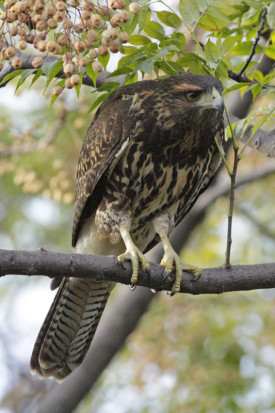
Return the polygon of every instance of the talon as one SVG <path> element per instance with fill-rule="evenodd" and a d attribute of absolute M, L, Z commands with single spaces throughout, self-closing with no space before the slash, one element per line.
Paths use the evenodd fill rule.
<path fill-rule="evenodd" d="M 130 286 L 130 290 L 133 291 L 136 289 L 136 284 L 135 283 L 131 283 Z"/>
<path fill-rule="evenodd" d="M 143 272 L 149 271 L 149 267 L 150 265 L 148 261 L 142 253 L 134 243 L 131 238 L 129 231 L 125 229 L 121 229 L 121 235 L 123 239 L 126 246 L 126 252 L 118 256 L 118 261 L 123 264 L 125 260 L 130 260 L 132 264 L 132 275 L 130 280 L 131 284 L 131 289 L 135 289 L 133 287 L 137 282 L 138 278 L 139 264 Z"/>
<path fill-rule="evenodd" d="M 171 297 L 175 295 L 176 293 L 177 292 L 167 291 L 167 295 Z"/>
<path fill-rule="evenodd" d="M 164 251 L 165 252 L 160 265 L 164 265 L 165 267 L 163 283 L 171 273 L 174 267 L 176 274 L 174 283 L 170 293 L 168 291 L 168 295 L 172 296 L 180 291 L 180 288 L 182 276 L 182 272 L 185 271 L 189 272 L 193 272 L 195 277 L 192 281 L 196 281 L 200 277 L 202 270 L 197 267 L 193 266 L 183 263 L 180 257 L 176 253 L 172 247 L 166 233 L 164 232 L 158 232 L 161 238 L 163 243 Z"/>
<path fill-rule="evenodd" d="M 124 261 L 120 260 L 118 256 L 118 262 L 120 266 L 123 270 L 126 270 L 126 265 L 125 267 Z"/>
<path fill-rule="evenodd" d="M 196 274 L 194 270 L 194 279 L 193 277 L 191 280 L 191 282 L 195 282 L 201 277 L 202 273 L 202 271 L 200 271 L 200 273 L 196 275 L 195 274 Z"/>
<path fill-rule="evenodd" d="M 159 285 L 159 287 L 164 284 L 164 283 L 171 274 L 171 272 L 167 271 L 165 271 L 163 275 L 163 277 Z"/>

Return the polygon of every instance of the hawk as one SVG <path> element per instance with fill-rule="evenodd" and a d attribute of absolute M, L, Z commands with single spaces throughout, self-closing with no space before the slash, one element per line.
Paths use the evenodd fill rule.
<path fill-rule="evenodd" d="M 165 266 L 164 274 L 170 274 L 175 267 L 176 273 L 172 293 L 179 292 L 182 270 L 191 271 L 196 275 L 200 274 L 200 269 L 183 263 L 170 244 L 168 236 L 171 231 L 183 218 L 203 191 L 209 186 L 222 159 L 215 140 L 222 146 L 224 140 L 222 83 L 212 76 L 187 73 L 182 73 L 167 78 L 143 81 L 121 87 L 107 98 L 97 112 L 86 134 L 80 155 L 77 173 L 76 201 L 73 228 L 72 241 L 77 253 L 105 255 L 118 255 L 118 261 L 132 260 L 132 284 L 136 284 L 139 264 L 144 271 L 149 267 L 149 263 L 143 254 L 161 239 L 164 249 L 164 254 L 161 264 Z M 56 296 L 37 338 L 31 360 L 31 373 L 62 380 L 83 361 L 92 340 L 109 295 L 114 286 L 113 282 L 68 277 L 63 279 Z"/>

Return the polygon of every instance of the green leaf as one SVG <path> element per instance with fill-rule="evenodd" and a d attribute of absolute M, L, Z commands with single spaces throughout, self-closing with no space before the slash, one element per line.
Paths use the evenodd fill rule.
<path fill-rule="evenodd" d="M 217 26 L 217 27 L 221 27 L 226 24 L 231 24 L 231 20 L 218 8 L 214 6 L 211 6 L 207 9 L 206 14 L 208 16 L 209 16 L 216 22 Z"/>
<path fill-rule="evenodd" d="M 170 76 L 171 75 L 176 74 L 182 71 L 182 68 L 177 62 L 164 60 L 160 60 L 155 62 L 155 66 L 161 70 L 165 73 Z"/>
<path fill-rule="evenodd" d="M 116 70 L 108 75 L 107 78 L 112 77 L 114 77 L 122 75 L 128 74 L 132 72 L 132 68 L 126 66 L 122 66 L 124 67 L 121 67 Z"/>
<path fill-rule="evenodd" d="M 107 70 L 107 65 L 109 61 L 110 57 L 110 53 L 109 53 L 105 56 L 100 56 L 99 54 L 98 59 L 98 60 L 102 65 L 105 71 Z"/>
<path fill-rule="evenodd" d="M 47 82 L 45 87 L 43 93 L 44 94 L 49 85 L 53 79 L 63 68 L 63 62 L 60 58 L 60 60 L 54 62 L 54 63 L 52 66 L 51 64 L 45 67 L 44 66 L 46 63 L 41 67 L 41 70 L 45 73 L 47 78 Z"/>
<path fill-rule="evenodd" d="M 17 69 L 19 70 L 15 70 L 12 72 L 7 74 L 3 79 L 0 84 L 2 84 L 16 77 L 17 76 L 18 76 L 25 70 L 23 69 Z"/>
<path fill-rule="evenodd" d="M 244 87 L 247 88 L 249 85 L 249 83 L 245 82 L 242 82 L 235 84 L 232 86 L 226 89 L 223 94 L 227 94 L 235 90 L 236 90 L 240 89 Z"/>
<path fill-rule="evenodd" d="M 181 15 L 184 22 L 188 24 L 191 23 L 198 21 L 200 17 L 200 14 L 204 12 L 207 8 L 208 7 L 207 0 L 180 0 L 179 5 L 179 12 Z"/>
<path fill-rule="evenodd" d="M 127 76 L 126 76 L 124 84 L 126 85 L 129 84 L 136 83 L 138 80 L 138 74 L 136 73 L 132 73 L 134 74 L 131 74 Z"/>
<path fill-rule="evenodd" d="M 139 29 L 139 33 L 143 30 L 146 23 L 149 22 L 150 22 L 151 16 L 151 12 L 148 5 L 142 7 L 137 15 L 138 15 L 138 21 Z"/>
<path fill-rule="evenodd" d="M 275 59 L 275 45 L 273 44 L 274 45 L 270 45 L 265 48 L 265 53 L 269 58 L 274 59 Z"/>
<path fill-rule="evenodd" d="M 184 52 L 182 53 L 183 57 L 178 60 L 178 62 L 181 66 L 183 68 L 190 68 L 190 70 L 195 72 L 196 73 L 206 73 L 205 67 L 206 63 L 206 61 L 195 54 L 190 52 Z"/>
<path fill-rule="evenodd" d="M 59 96 L 52 95 L 51 99 L 50 106 L 52 106 Z M 63 79 L 57 83 L 56 86 L 64 87 L 65 83 L 65 79 Z"/>
<path fill-rule="evenodd" d="M 154 65 L 157 59 L 159 59 L 170 53 L 171 47 L 173 46 L 170 46 L 166 48 L 162 48 L 159 53 L 151 57 L 146 59 L 137 65 L 134 71 L 136 72 L 136 71 L 140 70 L 145 73 L 148 73 L 152 77 Z"/>
<path fill-rule="evenodd" d="M 228 36 L 223 42 L 221 46 L 221 55 L 223 56 L 230 52 L 233 48 L 238 40 L 239 40 L 239 36 Z"/>
<path fill-rule="evenodd" d="M 183 49 L 185 45 L 186 41 L 184 34 L 180 33 L 172 33 L 171 38 L 171 39 L 175 39 L 179 41 L 180 42 L 180 46 L 182 50 Z"/>
<path fill-rule="evenodd" d="M 128 22 L 121 25 L 123 31 L 126 31 L 129 35 L 134 32 L 135 29 L 138 23 L 138 14 L 134 14 L 136 15 L 130 15 Z"/>
<path fill-rule="evenodd" d="M 19 80 L 16 87 L 15 92 L 16 93 L 18 89 L 22 84 L 23 86 L 23 84 L 28 77 L 35 72 L 36 72 L 37 69 L 33 68 L 35 69 L 28 69 L 23 71 Z"/>
<path fill-rule="evenodd" d="M 90 108 L 88 112 L 89 113 L 93 110 L 108 97 L 111 93 L 112 92 L 108 92 L 108 93 L 101 94 L 93 103 Z"/>
<path fill-rule="evenodd" d="M 168 26 L 173 28 L 178 29 L 180 28 L 182 24 L 182 20 L 174 13 L 167 11 L 160 11 L 155 13 L 157 13 L 157 16 L 161 22 Z"/>
<path fill-rule="evenodd" d="M 252 47 L 252 42 L 243 41 L 239 43 L 231 50 L 231 54 L 236 55 L 249 55 L 251 51 Z M 262 49 L 262 47 L 258 45 L 256 47 L 256 54 L 260 53 Z"/>
<path fill-rule="evenodd" d="M 261 91 L 263 89 L 263 85 L 259 84 L 257 84 L 252 86 L 251 87 L 251 91 L 253 95 L 253 102 L 257 96 Z"/>
<path fill-rule="evenodd" d="M 129 43 L 130 43 L 134 45 L 144 45 L 151 42 L 151 41 L 148 37 L 141 35 L 132 35 L 131 37 L 130 35 Z"/>
<path fill-rule="evenodd" d="M 107 91 L 113 90 L 118 88 L 121 85 L 117 82 L 108 82 L 106 83 L 105 83 L 99 87 L 98 87 L 96 91 L 98 92 Z"/>
<path fill-rule="evenodd" d="M 95 88 L 96 86 L 96 80 L 98 76 L 98 73 L 93 70 L 92 63 L 89 63 L 85 68 L 85 70 L 88 76 L 92 79 L 94 86 Z"/>
<path fill-rule="evenodd" d="M 81 83 L 78 85 L 74 86 L 75 91 L 76 89 L 77 97 L 79 98 L 80 91 L 82 84 L 83 72 L 79 72 L 78 75 L 79 75 L 81 79 Z"/>
<path fill-rule="evenodd" d="M 30 85 L 29 88 L 30 89 L 37 80 L 43 75 L 43 71 L 40 69 L 38 69 L 32 80 Z"/>
<path fill-rule="evenodd" d="M 58 63 L 62 65 L 60 69 L 60 65 L 59 68 L 59 70 L 61 70 L 63 65 L 63 63 L 61 59 L 57 60 L 46 62 L 42 65 L 41 69 L 48 79 L 51 73 L 51 72 Z"/>
<path fill-rule="evenodd" d="M 220 53 L 216 45 L 209 39 L 208 40 L 205 46 L 205 54 L 208 61 L 213 63 L 217 63 L 220 58 Z"/>
<path fill-rule="evenodd" d="M 144 27 L 144 30 L 149 36 L 158 40 L 162 40 L 164 38 L 165 34 L 164 28 L 158 23 L 153 21 L 149 21 L 151 22 L 146 23 Z"/>
<path fill-rule="evenodd" d="M 275 2 L 273 1 L 269 6 L 268 8 L 267 21 L 271 29 L 275 29 Z"/>

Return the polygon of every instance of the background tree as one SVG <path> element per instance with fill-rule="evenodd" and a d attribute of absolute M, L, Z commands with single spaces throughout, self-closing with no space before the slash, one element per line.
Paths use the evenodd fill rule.
<path fill-rule="evenodd" d="M 12 85 L 30 107 L 21 121 L 16 108 L 1 110 L 0 172 L 1 176 L 1 245 L 7 249 L 32 249 L 41 245 L 55 251 L 69 251 L 75 168 L 83 136 L 92 116 L 87 115 L 122 83 L 132 83 L 142 78 L 170 75 L 182 70 L 211 74 L 221 79 L 225 87 L 225 96 L 239 144 L 235 140 L 235 161 L 243 148 L 240 141 L 274 157 L 274 73 L 272 67 L 275 51 L 274 41 L 275 3 L 270 1 L 227 1 L 185 0 L 166 3 L 142 1 L 138 4 L 120 0 L 96 4 L 91 1 L 6 1 L 2 2 L 1 29 L 1 81 L 3 101 L 13 92 Z M 175 411 L 267 411 L 275 406 L 272 389 L 275 381 L 273 361 L 274 357 L 273 308 L 271 292 L 235 293 L 222 296 L 192 297 L 180 295 L 172 299 L 160 294 L 139 328 L 105 374 L 95 393 L 84 399 L 78 411 Z M 72 411 L 88 391 L 147 308 L 154 295 L 147 289 L 138 289 L 133 294 L 122 288 L 113 299 L 85 364 L 62 385 L 30 379 L 25 354 L 31 352 L 31 343 L 24 347 L 23 336 L 37 334 L 32 325 L 20 332 L 20 315 L 16 308 L 26 305 L 26 295 L 37 311 L 41 304 L 32 302 L 38 294 L 39 286 L 33 279 L 5 277 L 1 281 L 4 302 L 1 325 L 1 354 L 6 378 L 4 402 L 12 411 Z M 274 172 L 274 162 L 267 162 L 264 156 L 246 148 L 239 164 L 237 177 L 244 185 L 236 193 L 235 230 L 232 263 L 253 264 L 274 261 L 274 184 L 270 175 Z M 225 226 L 228 200 L 224 198 L 230 190 L 228 174 L 224 170 L 212 187 L 200 200 L 174 235 L 179 250 L 184 246 L 184 259 L 203 267 L 211 267 L 223 264 L 226 234 Z M 228 169 L 233 170 L 234 151 L 228 150 Z M 270 273 L 260 276 L 274 281 L 274 267 L 270 266 Z M 28 308 L 28 319 L 34 319 L 33 309 Z M 241 90 L 242 100 L 235 96 L 237 88 Z M 28 86 L 32 95 L 29 101 L 25 91 Z M 44 318 L 42 314 L 35 327 L 36 331 Z M 242 274 L 244 288 L 248 281 Z M 47 287 L 43 279 L 43 296 Z M 43 89 L 45 99 L 38 97 Z M 16 345 L 20 333 L 21 346 Z"/>

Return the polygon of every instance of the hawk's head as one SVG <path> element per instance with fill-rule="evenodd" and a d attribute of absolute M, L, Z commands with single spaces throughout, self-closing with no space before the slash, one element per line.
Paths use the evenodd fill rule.
<path fill-rule="evenodd" d="M 223 100 L 221 95 L 223 88 L 221 82 L 217 79 L 211 76 L 205 75 L 199 75 L 188 73 L 184 73 L 177 76 L 172 77 L 173 81 L 170 91 L 173 96 L 173 108 L 179 113 L 191 110 L 200 111 L 206 109 L 218 110 L 222 112 L 224 108 Z"/>

